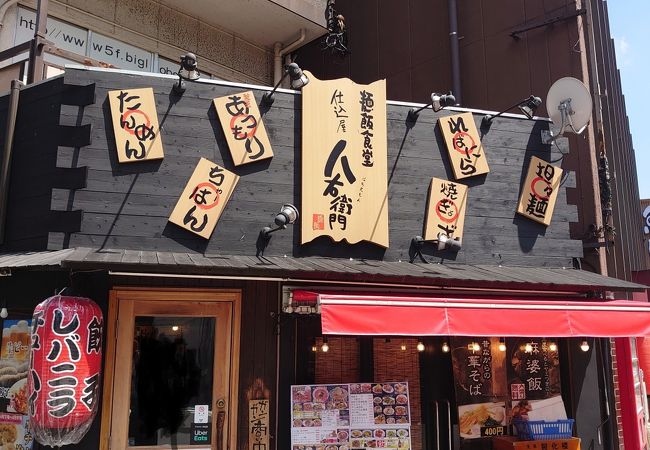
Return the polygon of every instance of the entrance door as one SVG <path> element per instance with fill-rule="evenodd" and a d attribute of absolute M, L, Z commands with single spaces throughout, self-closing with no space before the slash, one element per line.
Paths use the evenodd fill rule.
<path fill-rule="evenodd" d="M 124 289 L 111 291 L 111 304 L 116 322 L 116 341 L 113 358 L 112 403 L 109 444 L 110 449 L 137 449 L 182 448 L 223 450 L 235 447 L 237 378 L 238 368 L 233 357 L 238 355 L 240 293 L 236 291 L 158 290 L 160 291 Z"/>

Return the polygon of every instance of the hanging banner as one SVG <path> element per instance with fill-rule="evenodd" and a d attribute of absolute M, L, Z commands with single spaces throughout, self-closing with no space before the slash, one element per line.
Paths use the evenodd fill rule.
<path fill-rule="evenodd" d="M 22 320 L 3 320 L 2 348 L 0 354 L 0 412 L 27 414 L 27 381 L 30 353 L 30 321 Z"/>
<path fill-rule="evenodd" d="M 558 190 L 562 176 L 563 170 L 539 158 L 532 156 L 517 209 L 517 213 L 537 222 L 547 226 L 551 223 L 554 208 L 557 198 Z"/>
<path fill-rule="evenodd" d="M 53 447 L 79 443 L 90 427 L 97 412 L 101 384 L 103 317 L 101 309 L 91 299 L 58 295 L 46 299 L 35 308 L 32 320 L 32 335 L 30 373 L 28 381 L 29 403 L 29 413 L 34 437 L 39 443 Z"/>
<path fill-rule="evenodd" d="M 121 163 L 160 159 L 164 157 L 153 90 L 152 88 L 144 88 L 140 89 L 126 89 L 110 91 L 108 93 L 118 159 Z"/>
<path fill-rule="evenodd" d="M 170 216 L 169 221 L 187 230 L 204 238 L 209 239 L 239 180 L 239 176 L 204 158 L 201 158 Z"/>
<path fill-rule="evenodd" d="M 480 137 L 472 113 L 468 112 L 439 118 L 438 122 L 443 135 L 450 158 L 450 162 L 456 179 L 460 179 L 489 173 L 489 169 L 484 149 L 481 144 Z"/>
<path fill-rule="evenodd" d="M 382 80 L 366 85 L 357 84 L 348 79 L 320 81 L 309 72 L 305 72 L 311 81 L 302 90 L 302 211 L 301 242 L 305 244 L 320 236 L 328 236 L 337 242 L 344 240 L 351 244 L 366 240 L 386 248 L 389 244 L 388 231 L 387 150 L 386 81 Z"/>
<path fill-rule="evenodd" d="M 247 91 L 242 93 L 234 94 L 214 99 L 213 102 L 229 147 L 230 152 L 235 166 L 271 158 L 273 154 L 261 115 L 252 91 Z"/>
<path fill-rule="evenodd" d="M 436 178 L 432 178 L 429 191 L 429 198 L 426 215 L 424 237 L 425 240 L 437 240 L 440 233 L 445 234 L 448 238 L 457 239 L 462 242 L 463 231 L 467 198 L 467 186 L 459 183 Z"/>
<path fill-rule="evenodd" d="M 505 353 L 499 349 L 499 342 L 498 338 L 478 337 L 454 337 L 450 340 L 452 347 L 452 361 L 459 421 L 460 435 L 462 439 L 476 439 L 507 434 L 506 425 L 506 382 Z"/>

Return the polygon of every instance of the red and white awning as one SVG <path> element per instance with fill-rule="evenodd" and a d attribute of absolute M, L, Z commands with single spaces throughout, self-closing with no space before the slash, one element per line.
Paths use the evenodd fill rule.
<path fill-rule="evenodd" d="M 360 295 L 296 290 L 292 295 L 301 302 L 318 301 L 321 310 L 323 334 L 338 335 L 469 336 L 586 337 L 611 337 L 650 336 L 650 303 L 624 300 L 603 301 L 599 302 L 555 299 L 535 299 L 511 298 L 503 299 L 481 298 L 450 298 L 435 296 Z"/>

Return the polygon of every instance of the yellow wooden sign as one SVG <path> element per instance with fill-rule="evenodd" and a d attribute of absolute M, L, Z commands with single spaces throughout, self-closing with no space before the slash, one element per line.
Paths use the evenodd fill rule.
<path fill-rule="evenodd" d="M 239 176 L 204 158 L 201 158 L 174 209 L 170 217 L 169 221 L 181 227 L 206 239 L 210 237 L 221 215 L 239 180 Z"/>
<path fill-rule="evenodd" d="M 214 99 L 213 102 L 223 130 L 227 140 L 233 161 L 236 166 L 274 157 L 271 147 L 259 109 L 252 91 L 245 92 L 234 94 Z"/>
<path fill-rule="evenodd" d="M 348 79 L 318 80 L 313 74 L 306 72 L 311 82 L 302 89 L 302 210 L 303 216 L 301 234 L 303 244 L 321 236 L 330 236 L 335 242 L 344 240 L 350 243 L 369 241 L 387 248 L 389 243 L 388 230 L 387 148 L 386 83 L 383 79 L 367 85 L 357 84 Z"/>
<path fill-rule="evenodd" d="M 142 88 L 140 89 L 123 89 L 108 92 L 109 101 L 117 151 L 118 159 L 120 163 L 162 159 L 164 156 L 153 90 L 152 88 Z"/>
<path fill-rule="evenodd" d="M 489 169 L 484 149 L 480 141 L 480 137 L 474 121 L 472 113 L 463 113 L 449 116 L 441 117 L 438 122 L 445 140 L 452 168 L 456 179 L 460 179 L 483 174 L 488 173 Z"/>
<path fill-rule="evenodd" d="M 270 424 L 269 420 L 270 414 L 270 410 L 269 409 L 270 403 L 268 399 L 261 400 L 249 400 L 249 416 L 248 420 L 249 424 L 249 444 L 248 446 L 249 450 L 269 450 Z"/>
<path fill-rule="evenodd" d="M 440 233 L 444 234 L 450 238 L 456 238 L 462 242 L 465 213 L 467 198 L 467 186 L 456 182 L 444 180 L 436 178 L 432 178 L 429 191 L 429 198 L 427 208 L 425 223 L 424 240 L 437 240 Z"/>
<path fill-rule="evenodd" d="M 563 170 L 539 158 L 533 156 L 530 163 L 518 205 L 517 213 L 535 221 L 548 226 L 550 224 L 558 194 L 558 190 L 562 176 Z"/>

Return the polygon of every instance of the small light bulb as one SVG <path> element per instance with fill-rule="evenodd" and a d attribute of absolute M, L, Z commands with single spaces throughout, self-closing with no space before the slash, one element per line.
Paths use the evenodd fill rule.
<path fill-rule="evenodd" d="M 322 346 L 321 347 L 321 351 L 325 353 L 328 352 L 329 348 L 329 346 L 327 342 L 323 342 Z"/>
<path fill-rule="evenodd" d="M 525 352 L 528 353 L 532 353 L 533 349 L 532 345 L 529 343 L 528 342 L 525 346 Z"/>
<path fill-rule="evenodd" d="M 480 346 L 477 342 L 473 342 L 475 343 L 472 343 L 472 351 L 480 351 L 481 347 Z"/>
<path fill-rule="evenodd" d="M 406 344 L 402 343 L 400 346 L 400 348 L 402 351 L 406 351 L 407 347 Z"/>
<path fill-rule="evenodd" d="M 179 326 L 175 325 L 173 327 L 172 325 L 172 330 L 176 332 L 177 331 L 179 330 Z"/>
<path fill-rule="evenodd" d="M 447 342 L 444 342 L 442 346 L 442 351 L 446 353 L 450 351 L 450 348 Z"/>
<path fill-rule="evenodd" d="M 316 345 L 312 345 L 311 349 L 313 353 L 314 352 L 317 352 L 318 348 Z"/>
<path fill-rule="evenodd" d="M 2 307 L 2 309 L 0 311 L 0 316 L 3 320 L 4 319 L 8 317 L 8 311 L 6 307 Z"/>
<path fill-rule="evenodd" d="M 506 350 L 506 346 L 505 342 L 500 342 L 498 348 L 501 352 L 505 352 Z"/>
<path fill-rule="evenodd" d="M 585 340 L 583 340 L 580 346 L 580 348 L 583 352 L 587 352 L 590 348 L 589 343 Z"/>
<path fill-rule="evenodd" d="M 549 350 L 553 352 L 557 351 L 557 344 L 553 342 L 549 344 Z"/>
<path fill-rule="evenodd" d="M 425 349 L 425 345 L 420 341 L 419 343 L 418 341 L 417 347 L 416 347 L 419 352 L 423 352 Z"/>

